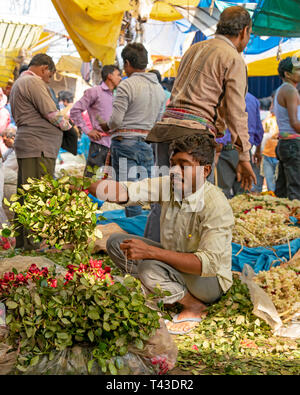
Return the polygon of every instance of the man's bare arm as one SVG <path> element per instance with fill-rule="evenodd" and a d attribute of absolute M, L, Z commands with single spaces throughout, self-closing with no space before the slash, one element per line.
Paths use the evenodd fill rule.
<path fill-rule="evenodd" d="M 88 189 L 89 193 L 101 200 L 118 203 L 126 203 L 128 200 L 128 195 L 127 188 L 123 186 L 120 183 L 113 180 L 107 180 L 103 179 L 105 180 L 100 180 L 90 185 Z"/>
<path fill-rule="evenodd" d="M 285 100 L 289 118 L 291 126 L 294 128 L 297 133 L 300 133 L 300 121 L 298 118 L 298 114 L 299 96 L 297 91 L 291 87 L 291 88 L 286 90 L 285 96 Z"/>

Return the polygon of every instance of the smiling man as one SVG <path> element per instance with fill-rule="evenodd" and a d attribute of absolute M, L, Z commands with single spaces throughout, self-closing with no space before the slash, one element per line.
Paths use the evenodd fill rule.
<path fill-rule="evenodd" d="M 205 315 L 206 305 L 216 301 L 232 286 L 231 261 L 231 244 L 234 221 L 232 210 L 224 194 L 217 187 L 206 181 L 213 163 L 215 143 L 213 138 L 207 134 L 181 137 L 170 145 L 170 176 L 147 179 L 133 183 L 119 183 L 109 180 L 100 181 L 90 186 L 90 192 L 100 199 L 123 203 L 127 205 L 157 202 L 161 205 L 161 227 L 160 244 L 149 239 L 133 235 L 115 234 L 107 240 L 107 250 L 110 257 L 121 270 L 139 278 L 147 290 L 152 291 L 159 285 L 163 291 L 167 291 L 171 294 L 163 298 L 164 303 L 171 304 L 177 302 L 184 308 L 167 326 L 170 333 L 177 334 L 184 334 L 192 330 Z"/>

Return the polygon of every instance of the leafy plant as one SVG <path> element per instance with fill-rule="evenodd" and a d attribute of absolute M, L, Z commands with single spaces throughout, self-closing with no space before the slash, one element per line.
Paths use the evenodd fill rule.
<path fill-rule="evenodd" d="M 26 371 L 28 367 L 36 365 L 43 354 L 49 354 L 49 361 L 54 357 L 55 353 L 77 344 L 93 346 L 92 357 L 88 364 L 90 370 L 96 361 L 104 372 L 108 371 L 112 374 L 117 374 L 118 369 L 122 368 L 122 361 L 118 357 L 127 354 L 129 344 L 133 344 L 140 350 L 144 349 L 144 344 L 155 332 L 160 326 L 158 312 L 146 306 L 147 301 L 140 289 L 140 282 L 129 275 L 125 276 L 123 283 L 113 281 L 109 267 L 102 267 L 102 261 L 91 259 L 88 264 L 74 265 L 69 265 L 68 272 L 64 278 L 57 276 L 54 269 L 44 268 L 40 270 L 33 264 L 26 273 L 11 272 L 6 274 L 0 282 L 0 296 L 4 296 L 7 310 L 6 322 L 9 327 L 9 343 L 20 351 L 17 367 L 20 371 Z"/>
<path fill-rule="evenodd" d="M 86 191 L 81 190 L 88 187 L 90 183 L 89 179 L 64 176 L 57 180 L 47 175 L 40 179 L 36 179 L 28 178 L 27 183 L 18 189 L 18 194 L 13 194 L 8 202 L 5 198 L 5 202 L 16 215 L 14 222 L 11 227 L 5 226 L 1 232 L 3 237 L 8 237 L 16 235 L 18 230 L 19 224 L 30 230 L 30 237 L 33 237 L 33 241 L 38 243 L 44 240 L 49 246 L 53 246 L 60 249 L 67 244 L 72 251 L 72 261 L 80 262 L 83 260 L 87 261 L 93 247 L 96 237 L 102 237 L 101 233 L 97 232 L 96 227 L 98 205 L 88 198 Z"/>

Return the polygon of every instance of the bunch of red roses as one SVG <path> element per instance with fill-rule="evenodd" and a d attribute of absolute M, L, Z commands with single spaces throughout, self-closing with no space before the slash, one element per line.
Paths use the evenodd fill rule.
<path fill-rule="evenodd" d="M 57 287 L 57 279 L 49 276 L 49 271 L 47 267 L 39 269 L 36 264 L 32 264 L 27 272 L 18 274 L 11 272 L 4 273 L 3 277 L 0 280 L 0 294 L 8 294 L 11 288 L 23 285 L 28 285 L 29 280 L 35 281 L 35 282 L 46 278 L 48 286 L 55 288 Z M 100 260 L 95 260 L 91 258 L 87 264 L 82 263 L 78 266 L 71 264 L 67 266 L 68 270 L 64 278 L 65 280 L 64 285 L 67 285 L 71 279 L 72 280 L 75 272 L 79 277 L 84 274 L 91 275 L 95 280 L 104 282 L 108 285 L 115 284 L 110 273 L 111 269 L 108 265 L 102 268 L 103 262 Z"/>
<path fill-rule="evenodd" d="M 100 281 L 105 281 L 109 286 L 114 284 L 113 278 L 110 273 L 112 269 L 108 266 L 102 267 L 103 263 L 101 260 L 94 259 L 90 258 L 88 264 L 82 264 L 82 263 L 78 266 L 71 264 L 67 266 L 68 271 L 65 277 L 65 284 L 66 284 L 73 279 L 74 273 L 81 275 L 84 273 L 92 276 L 95 280 Z"/>
<path fill-rule="evenodd" d="M 8 272 L 4 274 L 2 278 L 0 278 L 0 294 L 7 294 L 12 287 L 17 287 L 26 284 L 27 286 L 29 280 L 35 281 L 46 278 L 48 277 L 49 271 L 47 267 L 43 267 L 42 269 L 39 269 L 36 264 L 32 264 L 26 273 L 21 273 L 17 274 L 13 272 Z M 56 279 L 47 278 L 47 283 L 51 286 Z"/>
<path fill-rule="evenodd" d="M 4 237 L 1 236 L 0 239 L 0 249 L 2 249 L 7 250 L 11 248 L 11 246 L 10 242 L 8 238 Z"/>

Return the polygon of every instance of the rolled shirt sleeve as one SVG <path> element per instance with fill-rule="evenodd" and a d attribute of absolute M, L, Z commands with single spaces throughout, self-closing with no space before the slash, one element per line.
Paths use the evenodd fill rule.
<path fill-rule="evenodd" d="M 128 206 L 139 204 L 137 205 L 143 205 L 151 203 L 161 203 L 165 201 L 170 201 L 170 177 L 168 176 L 161 177 L 147 178 L 137 182 L 121 182 L 122 187 L 126 188 L 128 193 L 128 200 L 125 205 Z"/>
<path fill-rule="evenodd" d="M 234 225 L 234 219 L 231 206 L 223 204 L 220 200 L 220 204 L 216 205 L 214 210 L 205 210 L 207 214 L 203 222 L 203 228 L 200 241 L 197 249 L 194 253 L 202 263 L 202 277 L 218 277 L 220 285 L 224 291 L 228 290 L 232 283 L 231 271 L 232 249 L 231 245 L 232 239 L 232 229 Z M 206 199 L 207 205 L 209 205 L 209 203 Z"/>

